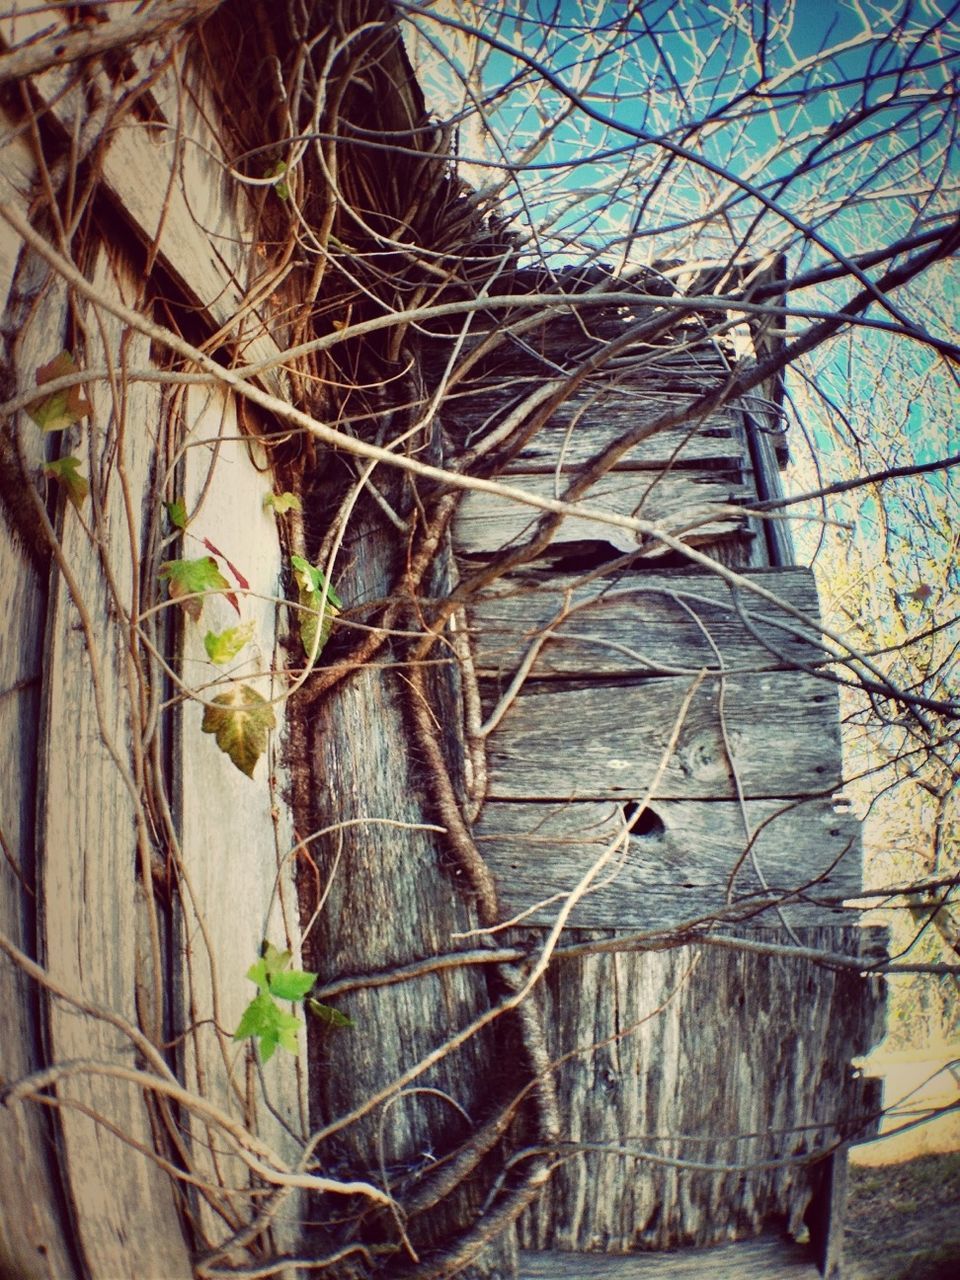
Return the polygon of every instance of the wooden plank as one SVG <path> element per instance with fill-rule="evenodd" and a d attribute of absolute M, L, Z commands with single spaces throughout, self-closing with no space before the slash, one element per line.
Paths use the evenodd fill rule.
<path fill-rule="evenodd" d="M 488 741 L 489 797 L 501 799 L 640 799 L 651 784 L 691 681 L 680 677 L 673 679 L 653 678 L 627 684 L 594 683 L 578 688 L 532 685 L 521 691 Z M 804 672 L 764 672 L 726 677 L 723 681 L 723 718 L 744 794 L 749 798 L 806 796 L 836 791 L 841 782 L 836 688 Z M 693 697 L 674 751 L 656 793 L 660 799 L 711 799 L 736 798 L 721 729 L 718 678 L 707 677 Z"/>
<path fill-rule="evenodd" d="M 296 842 L 285 797 L 290 782 L 281 760 L 281 737 L 274 733 L 251 778 L 240 772 L 202 728 L 203 702 L 191 699 L 182 706 L 178 772 L 183 886 L 178 936 L 182 981 L 180 1016 L 185 1029 L 184 1068 L 186 1082 L 255 1132 L 292 1165 L 299 1158 L 307 1124 L 304 1034 L 299 1058 L 279 1050 L 259 1074 L 252 1040 L 240 1047 L 229 1040 L 255 990 L 244 975 L 259 956 L 264 939 L 299 956 L 300 931 L 291 850 Z M 185 460 L 183 495 L 190 521 L 180 556 L 204 555 L 206 537 L 250 584 L 242 590 L 223 559 L 219 567 L 236 588 L 240 618 L 223 595 L 206 599 L 200 625 L 185 623 L 181 669 L 188 687 L 207 701 L 243 683 L 266 698 L 277 698 L 285 691 L 282 679 L 271 673 L 285 665 L 277 634 L 281 560 L 277 519 L 263 509 L 272 477 L 259 446 L 241 437 L 233 398 L 216 389 L 191 388 L 183 415 L 190 428 L 182 442 Z M 234 1191 L 224 1198 L 241 1221 L 252 1213 L 248 1170 L 238 1159 L 209 1153 L 208 1138 L 219 1148 L 222 1141 L 195 1125 L 193 1157 L 200 1172 Z M 225 668 L 216 668 L 207 658 L 203 636 L 242 623 L 254 627 L 251 643 Z M 299 1235 L 299 1197 L 288 1197 L 274 1226 L 286 1246 L 293 1247 Z M 212 1244 L 224 1236 L 224 1224 L 205 1210 L 201 1218 Z M 284 703 L 274 706 L 278 725 L 283 723 Z M 225 887 L 229 884 L 232 906 L 225 910 Z"/>
<path fill-rule="evenodd" d="M 579 927 L 633 930 L 668 927 L 736 902 L 809 888 L 810 897 L 854 896 L 862 888 L 860 824 L 850 813 L 837 813 L 828 799 L 813 799 L 794 806 L 775 800 L 745 802 L 752 841 L 749 854 L 740 806 L 732 801 L 655 801 L 639 819 L 637 831 L 624 842 L 625 819 L 622 805 L 582 803 L 559 806 L 489 802 L 475 829 L 481 851 L 497 878 L 506 919 L 558 895 L 567 896 L 606 849 L 620 841 L 621 849 L 595 883 L 600 886 L 577 906 L 569 922 Z M 791 924 L 842 923 L 847 914 L 838 906 L 818 906 L 815 902 L 786 906 L 783 913 Z M 560 904 L 554 901 L 524 919 L 529 924 L 551 924 Z M 777 925 L 777 914 L 767 911 L 750 923 Z"/>
<path fill-rule="evenodd" d="M 879 987 L 852 970 L 832 970 L 790 955 L 762 956 L 704 946 L 657 952 L 616 952 L 558 959 L 548 972 L 541 994 L 550 1059 L 564 1062 L 557 1076 L 563 1140 L 596 1145 L 561 1162 L 540 1200 L 521 1219 L 520 1248 L 625 1252 L 717 1243 L 754 1234 L 775 1217 L 793 1234 L 799 1231 L 820 1175 L 805 1159 L 830 1147 L 860 1123 L 860 1089 L 850 1059 L 867 1051 L 874 1040 Z M 859 954 L 860 929 L 800 928 L 796 934 L 804 946 Z M 571 931 L 571 939 L 581 943 L 615 937 L 610 931 Z M 790 944 L 782 930 L 759 930 L 758 939 Z M 708 1169 L 682 1168 L 676 1162 L 696 1162 Z"/>
<path fill-rule="evenodd" d="M 677 535 L 686 534 L 700 541 L 735 532 L 743 527 L 745 518 L 737 514 L 716 514 L 717 504 L 743 504 L 749 495 L 734 477 L 707 471 L 679 471 L 649 475 L 616 471 L 605 474 L 580 500 L 581 504 L 604 512 L 633 516 L 660 524 Z M 458 556 L 490 555 L 531 535 L 541 512 L 509 499 L 471 491 L 464 498 L 454 524 L 454 543 Z M 636 550 L 638 542 L 632 531 L 574 517 L 566 517 L 554 538 L 554 546 L 577 541 L 603 541 L 623 551 Z M 549 499 L 560 497 L 564 486 L 552 475 L 531 474 L 520 477 L 505 477 L 503 483 Z"/>
<path fill-rule="evenodd" d="M 659 1280 L 777 1280 L 790 1276 L 798 1280 L 820 1280 L 820 1273 L 811 1260 L 809 1248 L 787 1238 L 764 1237 L 705 1249 L 694 1249 L 616 1256 L 564 1252 L 557 1250 L 539 1252 L 521 1251 L 519 1255 L 519 1280 L 645 1280 L 655 1277 Z"/>
<path fill-rule="evenodd" d="M 22 214 L 26 212 L 31 188 L 36 176 L 36 167 L 26 139 L 15 130 L 14 122 L 6 112 L 0 109 L 0 201 L 11 205 Z M 0 313 L 5 308 L 22 246 L 20 240 L 5 221 L 0 228 Z"/>
<path fill-rule="evenodd" d="M 583 585 L 576 577 L 553 575 L 547 584 L 499 584 L 497 594 L 479 598 L 470 608 L 469 619 L 478 674 L 505 679 L 511 676 L 534 638 L 550 627 L 551 635 L 540 652 L 530 675 L 539 679 L 582 676 L 613 676 L 716 668 L 719 662 L 710 642 L 717 646 L 724 668 L 764 670 L 786 668 L 798 662 L 814 665 L 823 657 L 814 644 L 793 632 L 794 620 L 744 591 L 738 600 L 751 625 L 769 647 L 765 647 L 737 615 L 730 590 L 718 577 L 708 574 L 649 574 L 615 578 L 596 578 Z M 810 569 L 793 568 L 756 576 L 762 586 L 805 614 L 816 627 L 820 613 L 815 582 Z M 570 613 L 561 623 L 553 624 L 566 608 Z"/>
<path fill-rule="evenodd" d="M 602 450 L 642 424 L 652 423 L 667 410 L 694 403 L 693 395 L 654 389 L 637 379 L 640 385 L 588 386 L 577 390 L 509 463 L 508 474 L 548 470 L 559 466 L 566 470 L 579 468 Z M 738 412 L 728 409 L 714 413 L 707 419 L 658 432 L 635 446 L 617 463 L 617 469 L 659 469 L 671 463 L 682 466 L 739 463 L 745 450 Z M 469 444 L 505 421 L 523 400 L 542 385 L 542 376 L 535 378 L 471 383 L 463 390 L 456 390 L 444 401 L 443 420 L 455 438 Z"/>
<path fill-rule="evenodd" d="M 35 825 L 42 651 L 47 582 L 28 551 L 0 517 L 0 598 L 4 615 L 0 644 L 0 758 L 9 764 L 0 771 L 0 932 L 14 945 L 35 959 L 36 936 Z M 70 1225 L 61 1212 L 61 1189 L 55 1164 L 50 1117 L 43 1109 L 30 1105 L 0 1108 L 0 1274 L 31 1280 L 52 1280 L 73 1274 L 75 1263 L 69 1240 Z M 44 1000 L 5 953 L 0 953 L 0 1077 L 7 1084 L 45 1065 L 37 1014 Z M 44 298 L 33 334 L 23 336 L 21 350 L 29 367 L 39 333 L 45 342 L 62 322 L 66 306 L 63 291 L 53 290 Z M 25 454 L 31 471 L 42 457 L 45 443 L 40 432 L 21 418 Z M 19 307 L 3 313 L 4 332 L 18 333 L 24 321 Z M 21 383 L 32 382 L 32 369 L 20 368 Z M 13 247 L 8 261 L 15 264 L 19 252 Z M 17 284 L 25 289 L 28 283 L 21 274 Z M 3 281 L 2 295 L 6 300 L 8 280 Z M 12 246 L 0 235 L 4 248 Z"/>
<path fill-rule="evenodd" d="M 150 990 L 157 958 L 138 934 L 137 806 L 142 803 L 133 780 L 133 717 L 140 707 L 124 619 L 140 609 L 132 550 L 141 547 L 145 495 L 150 494 L 160 417 L 160 396 L 156 386 L 140 383 L 127 386 L 119 422 L 110 388 L 101 383 L 90 389 L 95 411 L 83 426 L 72 430 L 76 452 L 86 452 L 79 441 L 94 433 L 94 461 L 99 470 L 102 508 L 94 541 L 69 505 L 64 512 L 62 547 L 90 622 L 89 640 L 78 622 L 78 608 L 62 578 L 57 578 L 50 605 L 44 661 L 43 769 L 38 812 L 38 901 L 43 957 L 52 976 L 83 996 L 138 1023 L 137 988 Z M 192 1271 L 168 1177 L 145 1156 L 87 1115 L 67 1106 L 59 1110 L 63 1169 L 87 1273 L 96 1280 L 112 1280 L 121 1275 L 188 1277 Z M 87 1059 L 136 1066 L 137 1053 L 116 1029 L 54 1001 L 48 1008 L 48 1051 L 51 1062 Z M 143 1098 L 135 1085 L 95 1075 L 72 1078 L 58 1088 L 61 1100 L 91 1109 L 136 1143 L 152 1150 L 153 1136 Z M 132 304 L 140 282 L 101 248 L 92 277 L 98 289 Z M 120 367 L 121 326 L 105 313 L 89 317 L 89 343 L 85 359 L 96 366 L 107 362 L 100 341 L 108 343 L 110 364 Z M 36 332 L 36 360 L 49 359 L 63 344 L 62 321 Z M 123 354 L 135 367 L 149 362 L 149 341 L 127 334 Z M 140 950 L 148 956 L 146 974 L 137 970 Z"/>

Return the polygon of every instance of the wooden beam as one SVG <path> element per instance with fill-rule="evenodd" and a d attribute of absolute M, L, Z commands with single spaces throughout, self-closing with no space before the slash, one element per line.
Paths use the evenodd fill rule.
<path fill-rule="evenodd" d="M 519 1253 L 519 1280 L 706 1280 L 822 1280 L 811 1259 L 809 1249 L 789 1239 L 763 1237 L 705 1249 L 695 1249 L 617 1256 L 552 1251 L 536 1252 L 524 1250 Z"/>

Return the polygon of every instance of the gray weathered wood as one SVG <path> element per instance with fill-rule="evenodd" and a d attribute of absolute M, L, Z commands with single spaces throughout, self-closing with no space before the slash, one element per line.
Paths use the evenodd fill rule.
<path fill-rule="evenodd" d="M 582 505 L 607 513 L 636 517 L 660 524 L 678 536 L 685 535 L 696 541 L 736 532 L 743 524 L 743 517 L 736 513 L 716 513 L 717 505 L 744 503 L 747 495 L 736 479 L 708 471 L 680 471 L 652 474 L 614 471 L 606 474 L 579 500 Z M 464 498 L 454 525 L 454 545 L 460 556 L 490 555 L 531 535 L 540 513 L 533 508 L 506 498 L 471 491 Z M 554 537 L 553 547 L 573 541 L 602 541 L 622 550 L 637 550 L 638 540 L 630 530 L 572 516 L 566 518 Z M 561 497 L 564 485 L 551 475 L 535 474 L 505 478 L 504 483 L 548 499 Z"/>
<path fill-rule="evenodd" d="M 27 142 L 15 129 L 14 123 L 5 111 L 0 110 L 0 202 L 14 206 L 20 213 L 25 213 L 31 187 L 36 175 L 36 167 Z M 5 307 L 20 253 L 21 242 L 5 222 L 0 225 L 0 313 Z"/>
<path fill-rule="evenodd" d="M 568 895 L 597 859 L 619 840 L 620 848 L 594 883 L 600 886 L 579 903 L 569 921 L 572 926 L 629 930 L 671 927 L 732 902 L 749 906 L 749 899 L 806 889 L 811 901 L 782 908 L 790 924 L 842 923 L 846 915 L 840 905 L 817 905 L 818 897 L 853 897 L 861 888 L 860 823 L 849 813 L 837 813 L 828 799 L 814 799 L 795 805 L 778 800 L 746 801 L 746 817 L 753 839 L 749 853 L 740 806 L 730 801 L 655 801 L 640 821 L 647 834 L 633 834 L 624 848 L 624 813 L 619 803 L 577 803 L 566 805 L 487 803 L 475 830 L 480 849 L 496 876 L 506 919 L 558 895 Z M 561 902 L 555 900 L 524 919 L 529 923 L 550 924 Z M 751 922 L 777 925 L 778 917 L 770 910 Z"/>
<path fill-rule="evenodd" d="M 554 575 L 545 583 L 500 583 L 488 597 L 478 599 L 470 608 L 469 619 L 478 674 L 508 681 L 533 640 L 549 626 L 551 635 L 539 654 L 530 676 L 537 679 L 580 676 L 632 675 L 718 667 L 715 644 L 724 668 L 770 670 L 798 663 L 816 664 L 823 656 L 807 634 L 797 635 L 795 619 L 742 591 L 738 600 L 760 642 L 737 614 L 729 587 L 713 574 L 647 574 L 595 579 L 581 586 L 576 578 Z M 815 629 L 819 613 L 816 586 L 810 569 L 794 568 L 756 576 L 759 584 L 807 616 Z M 570 615 L 556 623 L 565 609 Z"/>
<path fill-rule="evenodd" d="M 773 1217 L 798 1232 L 818 1178 L 802 1159 L 830 1147 L 860 1125 L 861 1090 L 849 1058 L 867 1052 L 877 1037 L 876 1012 L 882 1001 L 881 983 L 790 956 L 758 956 L 719 948 L 695 947 L 655 953 L 622 952 L 558 960 L 548 972 L 542 995 L 551 1058 L 565 1060 L 558 1078 L 564 1139 L 610 1146 L 623 1154 L 589 1151 L 559 1165 L 542 1199 L 521 1219 L 521 1247 L 618 1252 L 712 1243 L 755 1234 Z M 802 928 L 797 937 L 807 946 L 860 954 L 860 929 Z M 733 1167 L 729 1171 L 681 1170 L 657 1158 Z M 573 931 L 580 942 L 616 934 Z M 758 936 L 783 943 L 783 931 L 769 930 Z"/>
<path fill-rule="evenodd" d="M 641 424 L 654 422 L 668 408 L 679 408 L 694 401 L 690 393 L 672 393 L 641 385 L 608 389 L 578 388 L 507 465 L 510 473 L 576 468 Z M 729 409 L 712 414 L 707 420 L 659 431 L 630 449 L 617 463 L 618 469 L 660 469 L 672 463 L 683 466 L 741 462 L 744 446 L 737 414 Z M 463 391 L 454 391 L 444 403 L 443 419 L 453 434 L 480 437 L 510 417 L 513 408 L 542 383 L 542 378 L 518 379 L 515 385 L 499 378 L 491 385 L 471 385 Z"/>
<path fill-rule="evenodd" d="M 519 1280 L 708 1280 L 783 1280 L 789 1276 L 799 1280 L 819 1280 L 820 1274 L 811 1260 L 809 1248 L 788 1239 L 763 1237 L 720 1246 L 706 1250 L 694 1249 L 622 1256 L 575 1254 L 555 1250 L 540 1252 L 521 1251 L 519 1255 Z"/>
<path fill-rule="evenodd" d="M 139 694 L 132 682 L 130 634 L 117 620 L 139 611 L 139 599 L 131 548 L 140 548 L 146 495 L 150 493 L 160 416 L 159 389 L 146 383 L 127 387 L 123 422 L 117 421 L 109 385 L 90 388 L 95 412 L 73 436 L 95 432 L 94 461 L 100 472 L 102 511 L 95 543 L 69 505 L 64 512 L 61 545 L 90 622 L 92 651 L 78 622 L 78 606 L 61 577 L 51 594 L 44 659 L 43 767 L 38 808 L 38 901 L 42 958 L 53 977 L 80 995 L 137 1022 L 138 956 L 147 966 L 142 985 L 150 990 L 159 959 L 138 935 L 136 810 L 141 801 L 134 776 L 131 707 Z M 95 1280 L 112 1280 L 121 1275 L 188 1277 L 192 1271 L 168 1176 L 139 1152 L 85 1114 L 62 1105 L 58 1113 L 62 1165 L 86 1269 Z M 54 1001 L 47 1009 L 48 1060 L 92 1059 L 134 1066 L 138 1060 L 132 1045 L 113 1027 Z M 153 1133 L 142 1095 L 130 1083 L 93 1074 L 69 1080 L 58 1088 L 61 1100 L 90 1108 L 135 1142 L 152 1149 Z M 101 248 L 92 278 L 104 295 L 133 300 L 139 281 Z M 119 366 L 120 325 L 102 313 L 99 326 L 90 313 L 88 360 L 103 365 L 102 333 L 114 368 Z M 26 343 L 21 358 L 29 364 L 55 355 L 63 341 L 59 324 L 39 328 L 29 361 Z M 148 340 L 128 335 L 124 354 L 136 365 L 149 361 Z"/>
<path fill-rule="evenodd" d="M 611 797 L 620 800 L 640 799 L 652 783 L 691 680 L 679 677 L 672 679 L 654 678 L 628 684 L 595 683 L 581 688 L 529 686 L 521 692 L 489 740 L 490 798 L 563 800 Z M 726 677 L 723 682 L 723 718 L 744 794 L 749 798 L 807 796 L 819 792 L 830 794 L 841 782 L 835 688 L 803 672 L 764 672 Z M 658 798 L 707 799 L 736 797 L 720 726 L 718 678 L 707 677 L 694 695 L 673 753 L 657 790 Z"/>
<path fill-rule="evenodd" d="M 6 939 L 35 959 L 35 839 L 42 646 L 48 578 L 9 527 L 5 509 L 0 516 L 0 605 L 4 616 L 0 635 L 0 757 L 8 766 L 0 770 L 0 930 Z M 0 1275 L 32 1280 L 57 1280 L 73 1271 L 69 1226 L 60 1213 L 60 1190 L 49 1114 L 30 1104 L 0 1109 Z M 0 953 L 0 1076 L 6 1084 L 45 1066 L 37 1014 L 43 999 L 5 953 Z M 27 363 L 35 352 L 37 335 L 55 333 L 65 311 L 63 291 L 52 290 L 41 306 L 38 329 L 22 338 Z M 43 457 L 44 441 L 31 424 L 24 424 L 24 449 L 30 469 Z M 0 228 L 0 272 L 17 262 L 18 250 Z M 23 317 L 8 310 L 3 317 L 5 330 L 16 332 Z M 22 273 L 17 285 L 24 290 L 29 286 Z M 7 279 L 0 282 L 6 300 Z"/>

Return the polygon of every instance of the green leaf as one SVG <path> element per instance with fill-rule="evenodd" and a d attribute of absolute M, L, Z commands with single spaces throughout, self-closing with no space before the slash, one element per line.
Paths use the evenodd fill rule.
<path fill-rule="evenodd" d="M 203 602 L 196 593 L 229 591 L 230 585 L 220 572 L 212 555 L 197 559 L 189 560 L 185 559 L 169 561 L 160 566 L 159 577 L 167 579 L 170 599 L 179 602 L 184 610 L 196 622 L 201 616 Z"/>
<path fill-rule="evenodd" d="M 265 1063 L 269 1060 L 278 1045 L 295 1055 L 299 1050 L 298 1033 L 303 1024 L 302 1020 L 283 1011 L 269 994 L 260 992 L 245 1009 L 233 1038 L 239 1040 L 258 1036 L 261 1060 Z"/>
<path fill-rule="evenodd" d="M 226 664 L 236 657 L 251 639 L 256 626 L 252 620 L 238 626 L 226 629 L 218 633 L 208 631 L 204 638 L 204 644 L 209 660 L 218 665 Z"/>
<path fill-rule="evenodd" d="M 34 422 L 44 430 L 50 432 L 64 430 L 89 414 L 91 407 L 84 394 L 83 388 L 79 384 L 33 401 L 27 407 L 27 412 Z M 35 377 L 38 386 L 69 374 L 80 372 L 71 352 L 64 350 L 50 362 L 37 370 Z"/>
<path fill-rule="evenodd" d="M 298 1001 L 303 999 L 316 983 L 317 974 L 305 971 L 287 970 L 274 976 L 270 981 L 270 990 L 272 995 L 278 999 L 290 1001 Z"/>
<path fill-rule="evenodd" d="M 329 584 L 323 572 L 298 555 L 292 555 L 291 560 L 298 589 L 298 601 L 303 608 L 298 615 L 300 637 L 305 653 L 315 659 L 319 656 L 332 631 L 334 619 L 342 607 L 342 601 Z"/>
<path fill-rule="evenodd" d="M 45 473 L 53 477 L 64 489 L 68 497 L 78 512 L 89 493 L 89 485 L 85 477 L 79 474 L 78 468 L 81 464 L 79 459 L 71 455 L 46 464 L 44 468 Z"/>
<path fill-rule="evenodd" d="M 266 173 L 266 177 L 279 179 L 274 184 L 273 188 L 280 199 L 286 201 L 289 197 L 289 187 L 286 181 L 282 180 L 287 172 L 287 164 L 284 162 L 277 162 Z"/>
<path fill-rule="evenodd" d="M 263 500 L 264 511 L 273 510 L 276 515 L 281 516 L 291 510 L 302 511 L 302 505 L 298 496 L 292 492 L 286 491 L 280 494 L 268 493 Z"/>
<path fill-rule="evenodd" d="M 352 1027 L 356 1025 L 353 1020 L 334 1007 L 324 1004 L 314 999 L 310 999 L 306 1001 L 306 1006 L 312 1014 L 330 1026 L 339 1027 Z"/>
<path fill-rule="evenodd" d="M 187 524 L 187 516 L 185 504 L 182 499 L 176 499 L 169 502 L 165 502 L 164 505 L 168 518 L 173 526 L 181 530 L 185 529 Z"/>
<path fill-rule="evenodd" d="M 265 939 L 261 949 L 261 956 L 266 967 L 268 978 L 284 970 L 292 958 L 292 953 L 288 950 L 281 952 Z"/>
<path fill-rule="evenodd" d="M 257 761 L 266 748 L 268 732 L 277 725 L 273 709 L 261 695 L 247 685 L 240 685 L 213 699 L 214 705 L 205 706 L 202 727 L 203 732 L 213 733 L 218 746 L 241 772 L 252 778 Z"/>
<path fill-rule="evenodd" d="M 269 989 L 269 975 L 267 965 L 265 960 L 261 958 L 253 965 L 248 970 L 245 976 L 257 985 L 262 993 L 268 993 Z"/>

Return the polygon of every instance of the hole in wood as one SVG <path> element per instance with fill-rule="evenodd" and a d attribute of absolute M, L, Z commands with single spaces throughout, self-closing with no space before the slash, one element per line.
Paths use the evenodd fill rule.
<path fill-rule="evenodd" d="M 623 806 L 624 821 L 632 837 L 652 840 L 660 838 L 665 834 L 665 826 L 659 815 L 649 806 L 642 808 L 635 802 L 629 802 Z"/>

